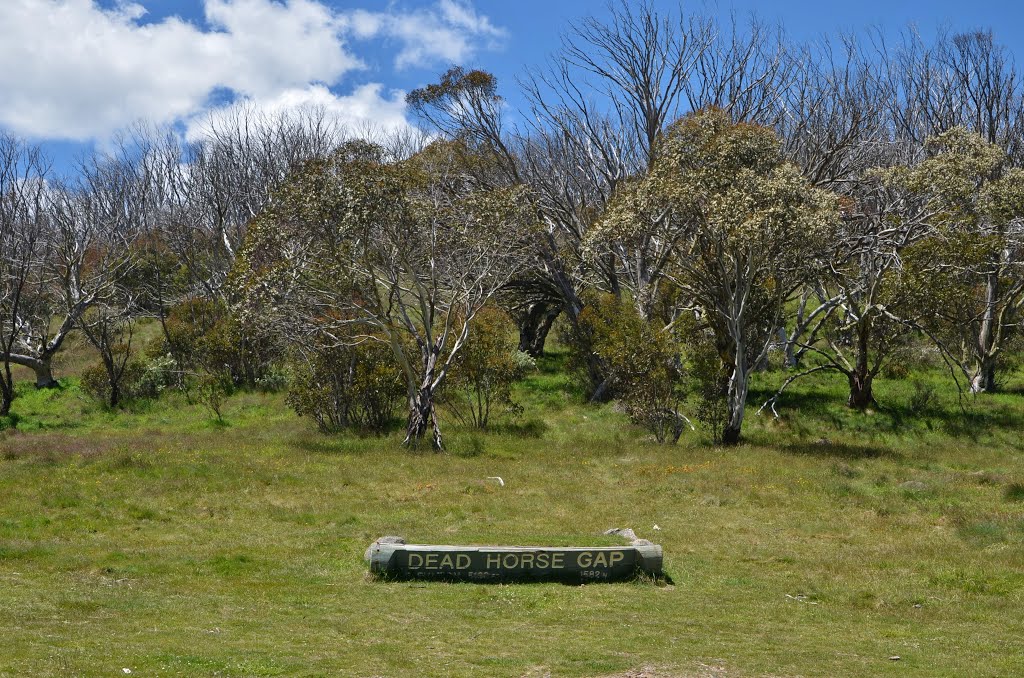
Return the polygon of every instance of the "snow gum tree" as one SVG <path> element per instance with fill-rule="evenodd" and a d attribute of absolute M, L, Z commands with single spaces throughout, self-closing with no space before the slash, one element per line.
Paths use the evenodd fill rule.
<path fill-rule="evenodd" d="M 295 345 L 314 340 L 343 346 L 374 340 L 389 345 L 404 376 L 408 406 L 406 444 L 416 446 L 429 430 L 434 449 L 443 448 L 435 395 L 448 376 L 478 312 L 522 267 L 532 211 L 527 194 L 519 187 L 478 189 L 460 168 L 460 160 L 451 143 L 437 142 L 404 161 L 389 161 L 381 148 L 364 142 L 348 143 L 329 157 L 311 161 L 287 180 L 269 209 L 251 226 L 237 275 L 247 307 L 278 327 Z"/>
<path fill-rule="evenodd" d="M 24 332 L 26 320 L 40 294 L 39 263 L 44 253 L 46 232 L 45 206 L 45 179 L 47 163 L 40 150 L 4 133 L 0 133 L 0 417 L 9 412 L 14 395 L 14 382 L 10 365 L 20 362 L 11 356 Z"/>
<path fill-rule="evenodd" d="M 599 227 L 598 236 L 607 240 L 656 239 L 671 245 L 671 258 L 665 277 L 711 332 L 727 377 L 721 385 L 728 413 L 721 437 L 725 444 L 739 442 L 751 370 L 766 355 L 774 330 L 781 325 L 784 303 L 810 273 L 838 219 L 837 200 L 832 193 L 812 187 L 796 167 L 784 160 L 779 139 L 769 128 L 733 122 L 725 111 L 713 108 L 696 112 L 672 124 L 662 139 L 651 171 L 621 191 Z"/>
<path fill-rule="evenodd" d="M 935 306 L 936 322 L 947 338 L 946 352 L 957 361 L 973 392 L 991 392 L 997 389 L 997 364 L 1015 330 L 1024 299 L 1024 170 L 1010 167 L 1007 152 L 973 132 L 957 127 L 927 140 L 928 157 L 912 167 L 893 171 L 888 180 L 913 192 L 925 203 L 937 242 L 931 243 L 928 267 L 934 280 L 944 283 L 935 287 L 952 291 Z"/>

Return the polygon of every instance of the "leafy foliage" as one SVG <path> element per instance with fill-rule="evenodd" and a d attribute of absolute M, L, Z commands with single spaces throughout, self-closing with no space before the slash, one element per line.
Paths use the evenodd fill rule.
<path fill-rule="evenodd" d="M 288 404 L 301 416 L 310 416 L 321 430 L 326 433 L 335 433 L 350 429 L 382 433 L 393 420 L 399 402 L 404 394 L 403 375 L 394 361 L 389 347 L 380 342 L 368 341 L 361 344 L 321 347 L 306 358 L 294 361 L 292 367 L 293 375 L 287 397 Z"/>
<path fill-rule="evenodd" d="M 780 325 L 786 300 L 822 260 L 821 255 L 837 222 L 838 202 L 832 193 L 812 187 L 796 166 L 784 161 L 780 140 L 771 129 L 732 121 L 724 110 L 709 107 L 671 124 L 661 141 L 653 168 L 643 178 L 625 185 L 595 231 L 592 245 L 597 251 L 617 245 L 631 248 L 646 240 L 674 243 L 665 275 L 687 301 L 699 309 L 701 319 L 712 331 L 720 358 L 729 371 L 728 390 L 729 417 L 722 439 L 732 444 L 739 439 L 751 370 L 762 358 L 775 331 Z"/>
<path fill-rule="evenodd" d="M 500 406 L 513 413 L 517 413 L 522 409 L 513 401 L 511 389 L 514 383 L 523 377 L 527 369 L 536 364 L 530 357 L 518 351 L 517 343 L 513 337 L 511 320 L 505 312 L 493 306 L 487 306 L 479 311 L 471 326 L 466 342 L 452 365 L 452 375 L 446 387 L 446 403 L 463 419 L 480 429 L 487 429 L 494 406 Z"/>
<path fill-rule="evenodd" d="M 676 443 L 689 423 L 682 410 L 688 395 L 680 343 L 673 331 L 662 329 L 640 316 L 634 306 L 613 295 L 593 295 L 580 317 L 581 332 L 589 339 L 589 346 L 600 358 L 608 372 L 611 392 L 621 399 L 632 422 L 651 432 L 659 443 Z"/>
<path fill-rule="evenodd" d="M 355 345 L 371 337 L 386 342 L 404 379 L 409 400 L 406 442 L 415 446 L 430 428 L 434 449 L 443 447 L 435 400 L 468 336 L 475 315 L 526 262 L 521 248 L 529 236 L 532 219 L 528 197 L 521 187 L 482 189 L 462 174 L 462 161 L 449 144 L 434 143 L 406 160 L 389 160 L 383 149 L 366 143 L 346 144 L 329 157 L 309 162 L 286 181 L 273 207 L 252 225 L 234 277 L 244 319 L 262 322 L 283 339 L 294 344 L 308 341 Z"/>
<path fill-rule="evenodd" d="M 273 338 L 250 325 L 245 325 L 222 302 L 194 297 L 171 308 L 164 323 L 168 351 L 180 364 L 183 371 L 202 376 L 217 375 L 217 380 L 226 379 L 232 387 L 255 387 L 276 381 L 271 379 L 282 359 L 280 348 Z"/>

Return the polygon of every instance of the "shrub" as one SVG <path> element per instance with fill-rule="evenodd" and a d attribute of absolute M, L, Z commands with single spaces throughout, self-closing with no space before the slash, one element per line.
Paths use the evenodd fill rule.
<path fill-rule="evenodd" d="M 269 385 L 282 386 L 280 375 L 281 352 L 276 341 L 239 322 L 224 304 L 218 301 L 194 298 L 177 305 L 170 310 L 164 322 L 167 350 L 180 365 L 181 369 L 199 374 L 201 378 L 214 374 L 218 380 L 226 373 L 233 387 L 245 386 L 263 388 Z"/>
<path fill-rule="evenodd" d="M 138 387 L 138 395 L 142 397 L 154 398 L 159 396 L 165 389 L 175 387 L 179 382 L 179 372 L 177 363 L 169 353 L 151 357 L 142 364 L 142 372 L 140 376 Z"/>
<path fill-rule="evenodd" d="M 115 364 L 122 367 L 113 371 L 113 376 L 104 361 L 97 361 L 83 372 L 80 384 L 83 391 L 94 398 L 113 407 L 122 402 L 138 398 L 143 395 L 141 387 L 145 370 L 143 362 L 130 354 L 128 347 L 124 345 L 119 345 L 112 348 L 112 357 Z"/>
<path fill-rule="evenodd" d="M 709 430 L 715 443 L 721 443 L 724 429 L 729 417 L 728 398 L 729 370 L 722 360 L 712 340 L 703 333 L 696 331 L 689 335 L 686 350 L 689 373 L 692 378 L 691 388 L 696 400 L 695 416 Z"/>
<path fill-rule="evenodd" d="M 493 408 L 497 405 L 504 406 L 506 410 L 518 414 L 523 410 L 512 398 L 511 389 L 513 384 L 536 366 L 535 360 L 527 354 L 518 350 L 518 343 L 513 334 L 513 325 L 509 316 L 498 308 L 486 307 L 479 311 L 471 324 L 468 337 L 452 364 L 447 383 L 445 401 L 460 419 L 480 429 L 487 428 Z"/>
<path fill-rule="evenodd" d="M 599 297 L 588 295 L 583 309 L 578 316 L 575 323 L 567 321 L 556 326 L 559 343 L 568 349 L 566 368 L 574 383 L 575 387 L 592 399 L 597 400 L 614 397 L 614 393 L 610 391 L 607 376 L 607 369 L 602 363 L 595 347 L 595 327 L 601 320 L 601 314 L 596 307 Z"/>
<path fill-rule="evenodd" d="M 913 390 L 910 396 L 908 404 L 911 411 L 917 413 L 927 413 L 932 411 L 937 407 L 939 399 L 935 387 L 931 384 L 927 382 L 916 379 L 911 382 Z"/>
<path fill-rule="evenodd" d="M 1024 483 L 1010 483 L 1006 488 L 1004 492 L 1004 497 L 1006 501 L 1015 502 L 1024 502 Z"/>
<path fill-rule="evenodd" d="M 678 338 L 670 331 L 641 317 L 632 305 L 612 295 L 595 297 L 580 316 L 580 336 L 584 336 L 606 370 L 609 392 L 621 399 L 632 422 L 651 432 L 659 443 L 676 443 L 690 421 L 681 413 L 686 397 L 683 365 Z"/>
<path fill-rule="evenodd" d="M 198 399 L 213 412 L 219 422 L 223 422 L 222 409 L 224 400 L 233 390 L 233 383 L 227 369 L 220 372 L 211 371 L 201 375 L 197 384 Z"/>
<path fill-rule="evenodd" d="M 307 360 L 295 361 L 287 401 L 299 416 L 310 416 L 324 433 L 339 432 L 346 429 L 358 429 L 373 432 L 383 432 L 395 416 L 396 406 L 405 393 L 403 376 L 395 361 L 390 346 L 377 342 L 366 342 L 355 346 L 334 346 L 317 348 Z"/>

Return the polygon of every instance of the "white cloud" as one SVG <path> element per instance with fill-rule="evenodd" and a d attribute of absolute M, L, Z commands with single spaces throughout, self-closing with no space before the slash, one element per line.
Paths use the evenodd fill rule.
<path fill-rule="evenodd" d="M 203 0 L 207 28 L 173 17 L 150 23 L 140 22 L 147 10 L 138 2 L 121 1 L 113 8 L 102 8 L 93 0 L 0 0 L 0 127 L 31 137 L 82 140 L 102 138 L 139 119 L 160 123 L 192 120 L 208 108 L 213 93 L 227 91 L 233 96 L 269 106 L 316 101 L 340 119 L 404 120 L 404 104 L 394 95 L 382 96 L 382 85 L 363 85 L 344 97 L 333 94 L 347 74 L 366 68 L 351 48 L 351 39 L 397 41 L 396 66 L 429 65 L 438 60 L 462 61 L 481 46 L 494 48 L 505 34 L 462 0 L 439 0 L 432 7 L 403 11 L 332 10 L 321 0 Z"/>
<path fill-rule="evenodd" d="M 435 8 L 402 13 L 355 10 L 344 16 L 342 20 L 355 36 L 364 39 L 382 37 L 397 39 L 403 46 L 395 58 L 395 67 L 402 68 L 427 65 L 436 61 L 461 62 L 472 56 L 480 41 L 489 49 L 497 49 L 508 35 L 504 30 L 493 25 L 487 17 L 476 13 L 470 4 L 457 0 L 439 0 Z"/>
<path fill-rule="evenodd" d="M 203 137 L 206 131 L 232 125 L 241 115 L 250 121 L 273 120 L 291 113 L 316 113 L 342 133 L 367 132 L 382 133 L 407 131 L 412 128 L 405 116 L 406 108 L 403 91 L 395 90 L 388 96 L 382 96 L 383 85 L 373 83 L 358 87 L 348 96 L 338 96 L 322 85 L 312 85 L 305 88 L 287 89 L 270 98 L 245 100 L 206 111 L 189 120 L 186 127 L 186 139 L 197 140 Z"/>

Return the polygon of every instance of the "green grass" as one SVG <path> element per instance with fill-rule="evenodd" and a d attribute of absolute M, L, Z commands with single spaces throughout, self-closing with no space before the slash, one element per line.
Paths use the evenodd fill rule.
<path fill-rule="evenodd" d="M 519 387 L 525 414 L 483 434 L 447 425 L 448 454 L 404 452 L 397 437 L 324 437 L 288 410 L 281 395 L 242 393 L 226 402 L 224 424 L 178 395 L 113 413 L 87 400 L 74 385 L 38 392 L 23 384 L 16 402 L 17 428 L 0 434 L 0 675 L 133 675 L 607 676 L 653 666 L 658 676 L 1007 676 L 1024 674 L 1024 408 L 1018 391 L 961 402 L 939 374 L 916 377 L 934 383 L 941 396 L 927 413 L 911 412 L 911 381 L 878 383 L 879 410 L 864 415 L 844 409 L 843 383 L 827 376 L 795 385 L 779 404 L 780 419 L 748 413 L 747 443 L 734 449 L 714 449 L 701 434 L 687 434 L 677 447 L 658 447 L 611 406 L 580 403 L 554 358 Z M 385 583 L 369 580 L 361 555 L 371 540 L 392 533 L 417 542 L 569 545 L 609 543 L 600 533 L 610 527 L 630 527 L 663 545 L 672 585 L 643 582 L 581 586 Z M 770 393 L 780 374 L 759 375 L 751 402 Z M 497 474 L 507 482 L 503 489 L 484 479 Z"/>

